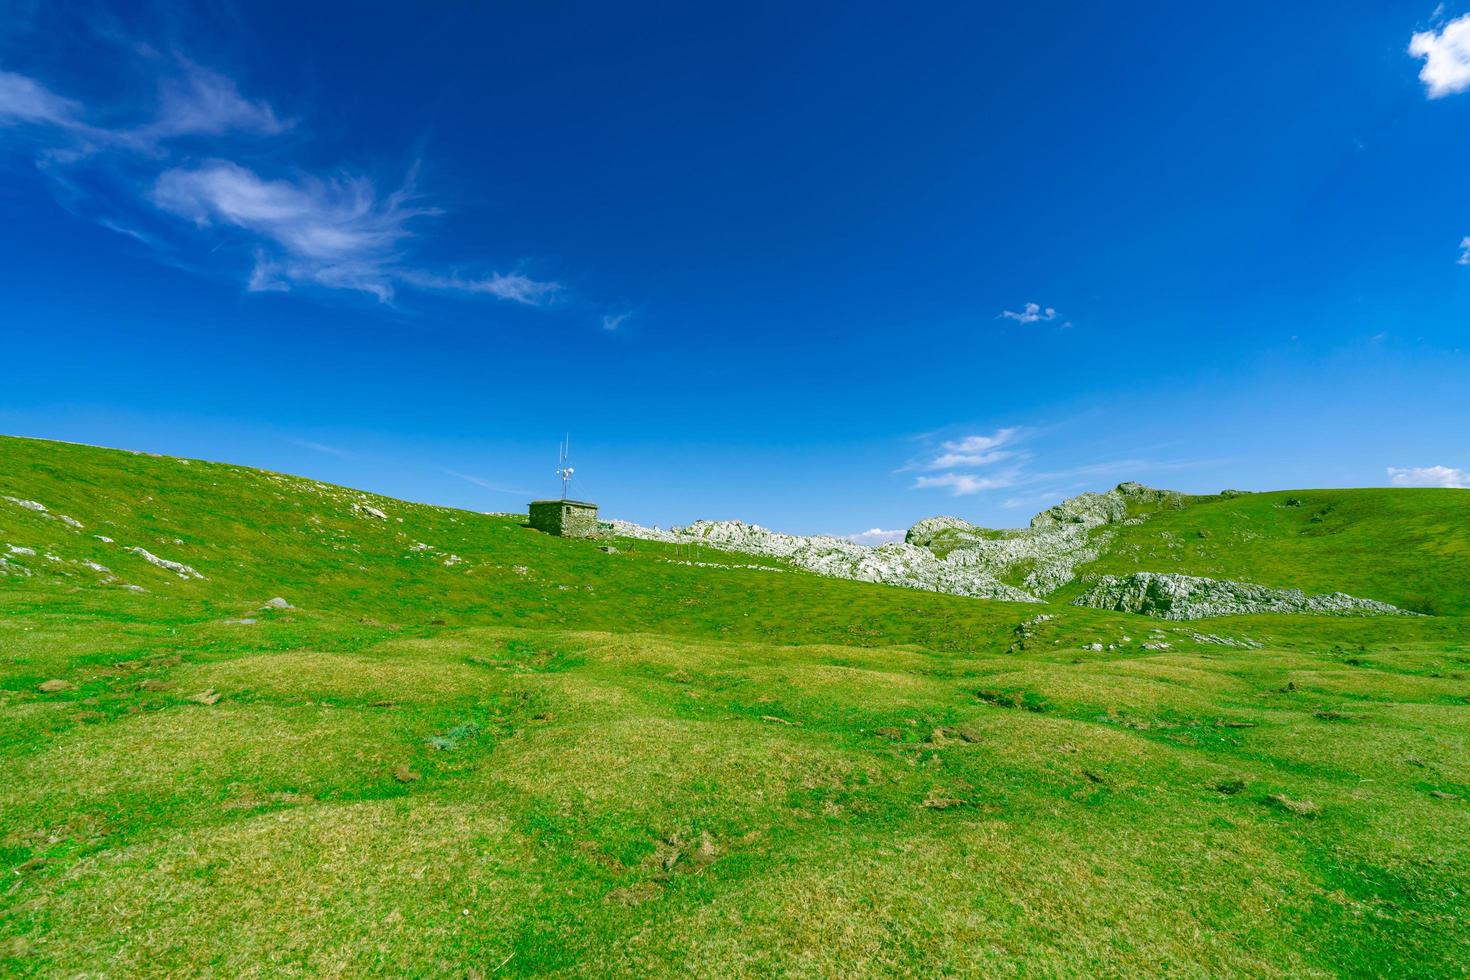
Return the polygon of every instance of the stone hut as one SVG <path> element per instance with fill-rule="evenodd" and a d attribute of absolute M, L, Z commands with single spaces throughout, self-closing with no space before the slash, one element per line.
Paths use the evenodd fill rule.
<path fill-rule="evenodd" d="M 549 534 L 566 537 L 594 537 L 598 531 L 597 504 L 567 499 L 532 501 L 529 511 L 529 523 L 531 527 Z"/>

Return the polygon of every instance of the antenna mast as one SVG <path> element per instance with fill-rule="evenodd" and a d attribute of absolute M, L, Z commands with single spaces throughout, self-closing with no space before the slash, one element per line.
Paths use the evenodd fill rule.
<path fill-rule="evenodd" d="M 557 473 L 561 480 L 563 485 L 562 499 L 566 501 L 568 493 L 568 485 L 574 471 L 570 463 L 570 438 L 568 433 L 564 441 L 559 448 L 559 465 Z"/>

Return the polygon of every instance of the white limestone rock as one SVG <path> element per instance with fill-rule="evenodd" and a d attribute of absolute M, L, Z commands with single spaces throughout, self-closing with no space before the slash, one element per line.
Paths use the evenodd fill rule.
<path fill-rule="evenodd" d="M 1274 612 L 1339 615 L 1417 615 L 1384 602 L 1354 597 L 1340 592 L 1310 596 L 1298 589 L 1277 589 L 1255 584 L 1168 573 L 1137 572 L 1121 576 L 1104 576 L 1072 604 L 1079 606 L 1135 613 L 1170 620 L 1192 620 L 1210 617 Z"/>

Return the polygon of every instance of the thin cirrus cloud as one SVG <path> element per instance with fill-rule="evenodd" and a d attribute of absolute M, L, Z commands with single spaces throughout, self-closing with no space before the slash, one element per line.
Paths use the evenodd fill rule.
<path fill-rule="evenodd" d="M 943 441 L 927 456 L 912 461 L 902 469 L 925 471 L 912 484 L 915 489 L 948 489 L 953 496 L 964 496 L 1013 485 L 1018 479 L 1025 456 L 1020 451 L 1010 447 L 1024 439 L 1025 432 L 1017 425 L 998 429 L 989 433 L 978 433 Z M 1009 462 L 1010 466 L 998 471 L 990 468 L 1001 462 Z M 965 470 L 985 472 L 961 472 Z"/>
<path fill-rule="evenodd" d="M 1015 479 L 1012 475 L 985 476 L 976 474 L 951 472 L 933 476 L 921 476 L 917 478 L 914 486 L 921 489 L 948 488 L 953 496 L 962 496 L 971 495 L 987 490 L 1005 488 L 1014 485 Z"/>
<path fill-rule="evenodd" d="M 1386 471 L 1393 486 L 1400 487 L 1470 488 L 1470 471 L 1460 468 L 1438 465 L 1426 467 L 1388 467 Z"/>
<path fill-rule="evenodd" d="M 1418 76 L 1425 87 L 1427 96 L 1432 99 L 1462 92 L 1470 88 L 1470 13 L 1442 26 L 1438 31 L 1430 30 L 1413 34 L 1408 49 L 1409 55 L 1425 60 Z"/>
<path fill-rule="evenodd" d="M 485 490 L 497 493 L 526 497 L 532 496 L 531 491 L 499 486 L 479 477 L 449 469 L 442 470 L 446 475 L 450 475 L 475 485 Z"/>
<path fill-rule="evenodd" d="M 0 70 L 0 130 L 23 130 L 28 145 L 35 145 L 38 165 L 68 209 L 148 246 L 165 262 L 212 272 L 220 261 L 253 292 L 275 292 L 307 287 L 367 294 L 386 304 L 404 287 L 428 293 L 488 296 L 528 306 L 545 306 L 559 297 L 562 286 L 515 271 L 466 272 L 422 267 L 411 260 L 415 246 L 425 239 L 427 223 L 444 212 L 428 204 L 414 186 L 414 172 L 397 188 L 385 189 L 369 177 L 341 172 L 324 177 L 301 171 L 282 158 L 290 146 L 276 138 L 300 126 L 280 115 L 267 101 L 245 97 L 231 78 L 182 58 L 144 58 L 145 69 L 155 74 L 156 101 L 150 106 L 107 106 L 107 118 L 128 118 L 126 125 L 94 123 L 102 114 L 32 77 Z M 247 166 L 231 158 L 239 152 L 263 162 Z"/>

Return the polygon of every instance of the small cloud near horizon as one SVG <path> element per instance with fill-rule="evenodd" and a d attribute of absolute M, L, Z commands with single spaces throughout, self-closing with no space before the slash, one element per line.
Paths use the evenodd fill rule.
<path fill-rule="evenodd" d="M 906 530 L 887 530 L 879 528 L 872 528 L 868 530 L 854 534 L 838 535 L 841 539 L 864 545 L 872 546 L 901 541 L 906 537 Z"/>
<path fill-rule="evenodd" d="M 1402 487 L 1470 488 L 1470 471 L 1459 468 L 1436 465 L 1437 466 L 1403 468 L 1397 467 L 1387 467 L 1386 471 L 1394 487 Z"/>

